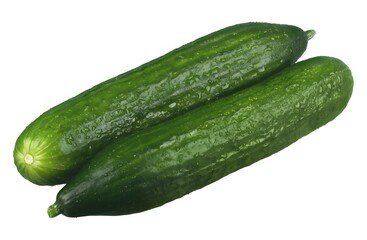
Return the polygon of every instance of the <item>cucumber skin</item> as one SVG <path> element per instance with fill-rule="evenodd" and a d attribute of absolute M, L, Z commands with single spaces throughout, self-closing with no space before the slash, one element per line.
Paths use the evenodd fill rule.
<path fill-rule="evenodd" d="M 305 50 L 307 45 L 307 36 L 303 30 L 293 26 L 263 23 L 245 23 L 226 28 L 201 38 L 137 68 L 100 84 L 62 103 L 46 112 L 28 126 L 18 138 L 14 150 L 14 158 L 16 166 L 23 177 L 38 185 L 52 185 L 64 183 L 89 159 L 111 141 L 120 136 L 151 126 L 185 112 L 207 102 L 211 101 L 254 83 L 295 62 Z M 34 161 L 32 165 L 25 164 L 25 159 L 28 154 L 32 155 Z"/>
<path fill-rule="evenodd" d="M 164 204 L 205 186 L 237 170 L 273 154 L 335 118 L 346 106 L 351 96 L 353 87 L 353 79 L 349 68 L 338 59 L 327 57 L 317 57 L 296 64 L 265 81 L 200 108 L 195 109 L 182 116 L 134 134 L 127 139 L 123 138 L 111 144 L 95 156 L 57 195 L 56 203 L 51 206 L 49 212 L 51 218 L 61 213 L 66 216 L 75 217 L 90 215 L 120 215 L 141 212 Z"/>

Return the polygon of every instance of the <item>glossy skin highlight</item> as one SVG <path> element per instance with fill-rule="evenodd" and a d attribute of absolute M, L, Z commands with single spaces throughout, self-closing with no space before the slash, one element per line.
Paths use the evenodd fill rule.
<path fill-rule="evenodd" d="M 264 78 L 295 62 L 306 49 L 308 35 L 302 30 L 293 26 L 263 23 L 245 23 L 226 28 L 208 35 L 181 47 L 163 56 L 100 84 L 66 101 L 44 113 L 24 130 L 17 140 L 14 152 L 15 163 L 21 175 L 33 183 L 41 185 L 52 185 L 64 183 L 78 171 L 81 166 L 111 141 L 121 136 L 129 134 L 137 130 L 146 128 L 186 112 L 196 107 L 212 101 L 260 81 Z M 23 157 L 28 154 L 32 155 L 34 160 L 32 165 L 27 164 Z"/>
<path fill-rule="evenodd" d="M 59 193 L 55 204 L 50 207 L 49 214 L 51 218 L 61 214 L 72 217 L 91 215 L 119 215 L 141 212 L 164 204 L 205 186 L 237 170 L 252 164 L 284 148 L 332 120 L 344 110 L 351 96 L 353 87 L 353 79 L 349 68 L 340 60 L 328 57 L 316 57 L 299 63 L 260 83 L 234 94 L 193 110 L 184 115 L 121 139 L 108 146 L 95 156 Z"/>

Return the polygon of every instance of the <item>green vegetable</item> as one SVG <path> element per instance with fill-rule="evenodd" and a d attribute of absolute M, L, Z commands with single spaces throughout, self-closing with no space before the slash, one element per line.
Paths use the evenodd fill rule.
<path fill-rule="evenodd" d="M 329 57 L 317 57 L 299 63 L 264 81 L 244 90 L 193 110 L 179 117 L 133 134 L 127 138 L 123 138 L 109 145 L 94 157 L 58 194 L 56 203 L 50 206 L 48 213 L 51 218 L 61 214 L 72 217 L 91 215 L 116 215 L 136 213 L 159 206 L 207 185 L 239 169 L 249 165 L 282 149 L 335 118 L 346 106 L 352 93 L 353 79 L 349 68 L 340 60 Z"/>
<path fill-rule="evenodd" d="M 102 83 L 66 101 L 44 113 L 27 127 L 17 140 L 14 151 L 15 163 L 21 175 L 35 184 L 44 185 L 51 185 L 64 183 L 77 172 L 84 163 L 110 142 L 116 138 L 159 123 L 175 116 L 180 115 L 196 107 L 255 83 L 289 65 L 294 63 L 306 49 L 308 38 L 313 37 L 314 31 L 305 32 L 294 26 L 263 23 L 247 23 L 229 27 L 208 35 L 181 47 L 165 55 L 128 72 Z"/>

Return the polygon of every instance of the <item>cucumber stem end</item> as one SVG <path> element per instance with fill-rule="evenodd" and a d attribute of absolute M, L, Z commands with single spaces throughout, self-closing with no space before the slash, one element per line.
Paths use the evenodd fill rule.
<path fill-rule="evenodd" d="M 60 209 L 57 203 L 55 203 L 50 206 L 49 207 L 47 211 L 49 217 L 52 218 L 53 218 L 57 216 L 61 213 Z"/>
<path fill-rule="evenodd" d="M 316 32 L 315 30 L 308 30 L 304 33 L 306 33 L 308 40 L 310 40 L 315 36 Z"/>

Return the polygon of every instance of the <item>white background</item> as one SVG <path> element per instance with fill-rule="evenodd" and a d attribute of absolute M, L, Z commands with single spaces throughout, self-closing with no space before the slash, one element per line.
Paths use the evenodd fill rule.
<path fill-rule="evenodd" d="M 0 142 L 0 239 L 153 239 L 367 239 L 367 208 L 366 105 L 367 101 L 366 32 L 366 12 L 361 1 L 237 1 L 129 1 L 62 1 L 13 1 L 0 1 Z M 306 29 L 315 29 L 318 33 L 309 43 L 308 49 L 301 59 L 322 55 L 328 55 L 340 58 L 351 68 L 355 79 L 354 93 L 348 106 L 338 118 L 278 153 L 247 168 L 241 170 L 207 187 L 161 207 L 142 213 L 128 216 L 69 218 L 61 216 L 50 220 L 46 213 L 47 206 L 54 202 L 57 192 L 62 186 L 42 187 L 31 184 L 19 175 L 13 163 L 12 152 L 16 138 L 29 123 L 49 108 L 102 81 L 135 67 L 199 37 L 227 26 L 248 21 L 258 21 L 291 24 Z"/>

